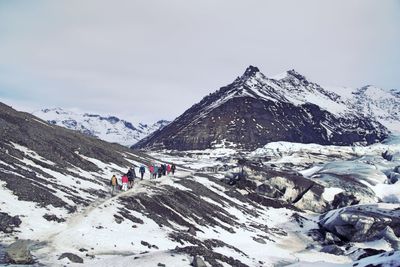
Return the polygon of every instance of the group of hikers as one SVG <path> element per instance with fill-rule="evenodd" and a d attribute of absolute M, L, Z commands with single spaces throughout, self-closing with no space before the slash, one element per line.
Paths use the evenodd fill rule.
<path fill-rule="evenodd" d="M 131 188 L 132 188 L 134 184 L 134 180 L 138 178 L 135 171 L 135 165 L 129 169 L 127 173 L 123 175 L 119 180 L 116 175 L 113 175 L 110 182 L 111 190 L 111 195 L 115 195 L 113 193 L 119 190 L 126 191 Z M 153 164 L 147 167 L 150 174 L 150 179 L 160 178 L 164 175 L 169 175 L 171 172 L 174 176 L 176 169 L 176 164 L 161 164 L 159 165 Z M 139 168 L 140 178 L 142 181 L 146 172 L 146 168 L 143 164 Z"/>

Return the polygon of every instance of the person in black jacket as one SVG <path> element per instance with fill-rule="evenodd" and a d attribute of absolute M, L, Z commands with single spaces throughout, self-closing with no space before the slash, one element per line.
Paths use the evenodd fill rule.
<path fill-rule="evenodd" d="M 172 162 L 171 169 L 172 175 L 174 175 L 176 168 L 175 164 L 173 163 Z"/>
<path fill-rule="evenodd" d="M 142 165 L 139 169 L 139 171 L 141 176 L 141 180 L 143 180 L 144 175 L 145 171 L 145 166 Z"/>

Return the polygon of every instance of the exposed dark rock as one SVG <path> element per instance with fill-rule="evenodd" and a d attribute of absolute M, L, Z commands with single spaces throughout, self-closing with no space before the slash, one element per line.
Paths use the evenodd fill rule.
<path fill-rule="evenodd" d="M 305 227 L 304 226 L 304 222 L 308 220 L 308 219 L 300 215 L 300 214 L 296 212 L 292 214 L 291 219 L 292 220 L 296 221 L 301 228 Z"/>
<path fill-rule="evenodd" d="M 328 246 L 324 246 L 320 251 L 326 253 L 337 255 L 343 255 L 344 253 L 344 252 L 339 246 L 335 245 L 326 245 Z"/>
<path fill-rule="evenodd" d="M 42 216 L 44 217 L 44 218 L 49 221 L 55 221 L 59 223 L 64 222 L 65 222 L 65 219 L 63 218 L 58 218 L 56 215 L 52 214 L 46 214 Z"/>
<path fill-rule="evenodd" d="M 314 241 L 321 243 L 325 240 L 325 238 L 326 232 L 321 229 L 312 229 L 308 231 L 307 235 L 311 237 L 313 240 Z"/>
<path fill-rule="evenodd" d="M 253 214 L 254 210 L 249 208 L 242 204 L 240 205 L 228 198 L 223 197 L 201 184 L 187 177 L 187 178 L 176 181 L 190 190 L 180 190 L 175 187 L 164 186 L 168 194 L 157 194 L 150 196 L 144 193 L 135 194 L 135 197 L 123 197 L 119 200 L 124 204 L 125 209 L 132 210 L 145 214 L 161 226 L 166 226 L 174 228 L 173 222 L 178 225 L 189 228 L 193 226 L 187 220 L 197 221 L 200 225 L 212 227 L 218 226 L 228 231 L 234 232 L 234 227 L 238 225 L 237 218 L 228 212 L 224 207 L 234 207 L 248 214 Z M 228 189 L 225 193 L 251 205 L 256 205 L 251 199 L 233 190 L 228 186 L 222 183 L 218 184 Z M 213 202 L 204 201 L 202 197 L 210 198 Z M 272 203 L 276 203 L 278 201 L 268 200 Z M 279 207 L 285 206 L 280 203 Z M 202 217 L 202 220 L 197 219 Z M 231 227 L 226 226 L 231 225 Z"/>
<path fill-rule="evenodd" d="M 323 244 L 328 245 L 339 244 L 343 244 L 343 243 L 337 236 L 332 234 L 333 233 L 327 232 L 325 236 L 325 240 L 324 240 Z"/>
<path fill-rule="evenodd" d="M 21 222 L 19 216 L 11 216 L 6 213 L 2 212 L 0 212 L 0 231 L 4 232 L 5 233 L 11 233 L 16 228 L 20 226 Z"/>
<path fill-rule="evenodd" d="M 162 263 L 158 263 L 157 266 L 161 267 L 165 267 L 166 265 Z"/>
<path fill-rule="evenodd" d="M 362 254 L 356 259 L 358 260 L 368 257 L 380 254 L 386 252 L 383 250 L 379 250 L 368 248 L 364 249 L 363 250 L 363 254 Z"/>
<path fill-rule="evenodd" d="M 390 152 L 386 150 L 387 151 L 385 151 L 381 154 L 383 158 L 389 161 L 392 161 L 393 157 L 392 153 L 391 155 Z"/>
<path fill-rule="evenodd" d="M 343 192 L 336 194 L 334 197 L 334 199 L 331 204 L 332 208 L 332 209 L 336 209 L 349 206 L 356 205 L 360 202 L 355 195 L 349 192 Z"/>
<path fill-rule="evenodd" d="M 175 247 L 174 252 L 178 253 L 182 253 L 190 255 L 193 257 L 196 256 L 202 256 L 206 262 L 207 262 L 212 266 L 219 267 L 224 266 L 220 264 L 217 260 L 224 262 L 232 266 L 239 267 L 247 267 L 249 266 L 236 259 L 231 258 L 233 257 L 228 257 L 203 247 L 197 246 L 188 246 L 184 247 Z"/>
<path fill-rule="evenodd" d="M 371 205 L 358 205 L 349 207 L 343 208 L 335 212 L 330 212 L 322 216 L 319 225 L 326 231 L 330 232 L 338 237 L 343 241 L 360 242 L 370 241 L 382 238 L 385 238 L 397 246 L 398 242 L 397 237 L 400 236 L 400 211 L 390 211 Z"/>
<path fill-rule="evenodd" d="M 154 249 L 158 249 L 159 248 L 155 245 L 149 244 L 149 243 L 145 241 L 141 241 L 141 245 L 148 247 L 149 249 L 154 248 Z"/>
<path fill-rule="evenodd" d="M 393 170 L 395 173 L 399 173 L 400 175 L 400 166 L 396 166 Z"/>
<path fill-rule="evenodd" d="M 120 208 L 119 215 L 120 213 L 123 218 L 121 219 L 125 218 L 133 222 L 133 223 L 144 224 L 143 220 L 132 215 L 127 209 L 123 208 L 121 210 Z"/>
<path fill-rule="evenodd" d="M 57 259 L 60 260 L 64 258 L 68 258 L 71 262 L 76 263 L 82 263 L 84 262 L 82 258 L 75 254 L 71 253 L 64 253 Z"/>
<path fill-rule="evenodd" d="M 188 233 L 194 236 L 196 236 L 196 229 L 194 227 L 189 227 L 188 232 Z"/>
<path fill-rule="evenodd" d="M 253 240 L 261 244 L 266 244 L 266 241 L 264 239 L 256 237 L 253 237 Z"/>
<path fill-rule="evenodd" d="M 391 172 L 388 176 L 388 180 L 390 184 L 393 184 L 397 183 L 400 179 L 400 174 L 397 172 Z M 398 168 L 397 166 L 396 168 Z"/>
<path fill-rule="evenodd" d="M 124 218 L 115 214 L 113 215 L 115 220 L 117 224 L 121 224 L 124 220 Z"/>

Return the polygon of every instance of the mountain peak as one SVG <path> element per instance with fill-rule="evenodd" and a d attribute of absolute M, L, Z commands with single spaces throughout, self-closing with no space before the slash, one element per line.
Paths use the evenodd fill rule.
<path fill-rule="evenodd" d="M 248 67 L 247 68 L 242 76 L 243 77 L 251 77 L 255 75 L 257 73 L 261 71 L 256 67 L 251 65 Z"/>
<path fill-rule="evenodd" d="M 293 69 L 289 70 L 288 69 L 287 74 L 288 76 L 293 77 L 301 81 L 303 80 L 307 80 L 305 76 L 304 76 L 295 70 Z"/>

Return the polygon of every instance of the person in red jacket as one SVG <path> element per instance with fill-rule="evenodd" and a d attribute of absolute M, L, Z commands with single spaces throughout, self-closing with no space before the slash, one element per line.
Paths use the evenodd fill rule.
<path fill-rule="evenodd" d="M 167 166 L 167 174 L 169 175 L 171 171 L 171 166 L 169 163 Z"/>
<path fill-rule="evenodd" d="M 150 174 L 150 180 L 153 176 L 154 172 L 154 167 L 155 166 L 151 165 L 148 167 Z"/>
<path fill-rule="evenodd" d="M 123 191 L 127 191 L 128 187 L 128 184 L 129 180 L 127 176 L 128 175 L 124 175 L 123 177 L 122 175 L 122 189 Z"/>

